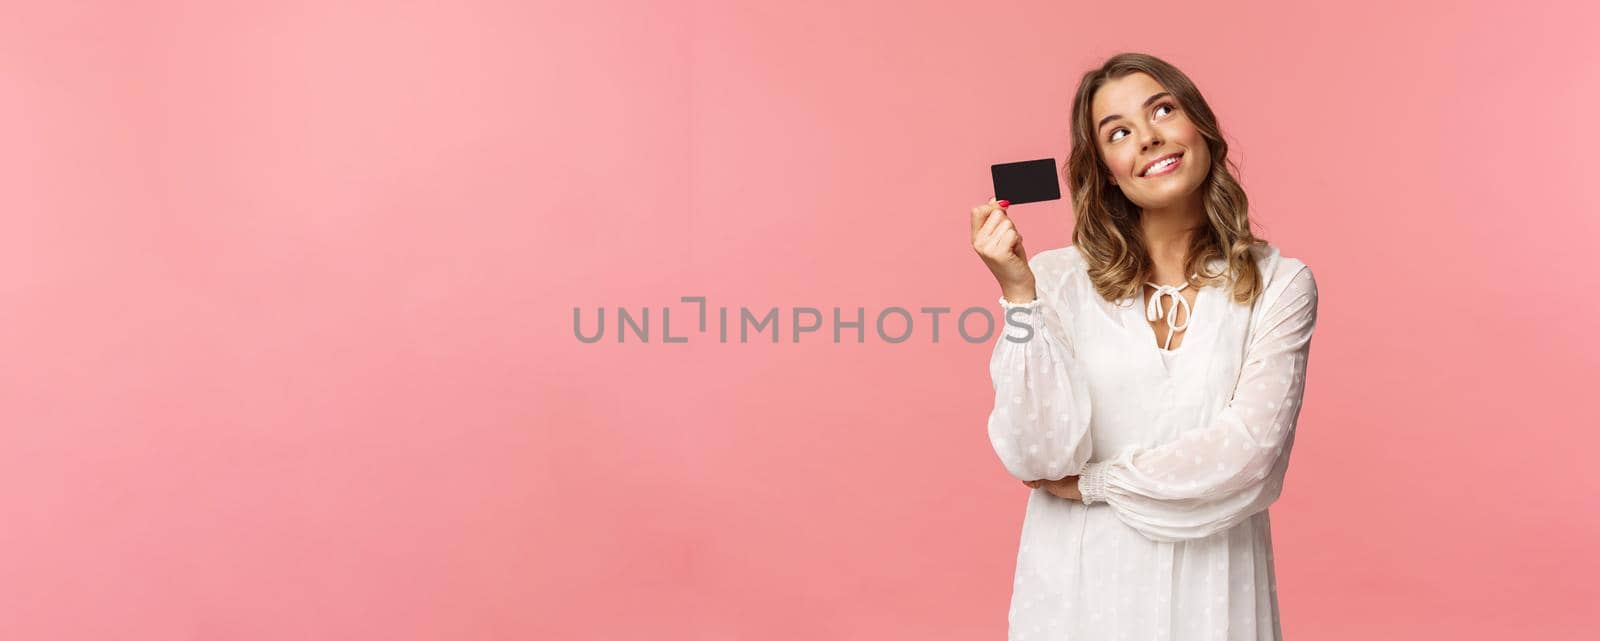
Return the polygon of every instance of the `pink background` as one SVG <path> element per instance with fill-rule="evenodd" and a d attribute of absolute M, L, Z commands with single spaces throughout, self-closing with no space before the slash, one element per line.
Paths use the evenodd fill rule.
<path fill-rule="evenodd" d="M 1600 87 L 1592 15 L 1575 3 L 1335 3 L 1304 10 L 1276 3 L 549 2 L 397 3 L 8 3 L 0 47 L 0 639 L 1002 639 L 1026 488 L 1006 475 L 985 440 L 991 347 L 918 330 L 908 343 L 833 344 L 828 328 L 799 342 L 726 344 L 693 332 L 682 296 L 707 295 L 711 306 L 864 308 L 992 305 L 999 290 L 967 244 L 967 209 L 990 198 L 989 163 L 1065 155 L 1068 102 L 1079 74 L 1119 50 L 1149 51 L 1185 69 L 1209 98 L 1233 144 L 1262 234 L 1317 272 L 1321 319 L 1290 483 L 1273 511 L 1283 625 L 1288 639 L 1575 639 L 1590 636 L 1600 565 L 1592 378 L 1597 373 L 1594 172 Z M 572 308 L 675 306 L 674 343 L 581 344 L 572 334 Z M 1034 253 L 1068 242 L 1071 210 L 1063 200 L 1014 210 Z"/>

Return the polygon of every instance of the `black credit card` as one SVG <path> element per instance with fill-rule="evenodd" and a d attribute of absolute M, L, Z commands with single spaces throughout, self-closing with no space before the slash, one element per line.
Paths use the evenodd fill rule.
<path fill-rule="evenodd" d="M 1055 161 L 1052 157 L 1036 160 L 991 165 L 991 172 L 994 190 L 994 197 L 999 200 L 1006 200 L 1013 204 L 1053 200 L 1061 197 Z"/>

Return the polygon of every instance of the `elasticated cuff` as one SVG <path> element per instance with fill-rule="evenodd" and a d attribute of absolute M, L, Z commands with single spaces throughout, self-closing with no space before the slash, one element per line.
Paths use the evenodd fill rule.
<path fill-rule="evenodd" d="M 1040 299 L 1036 297 L 1034 300 L 1024 303 L 1014 303 L 1009 301 L 1003 296 L 999 298 L 999 302 L 1002 307 L 1008 309 L 1015 307 L 1027 309 L 1035 309 L 1040 303 Z"/>
<path fill-rule="evenodd" d="M 1105 502 L 1106 496 L 1106 468 L 1107 462 L 1103 461 L 1086 463 L 1078 478 L 1078 487 L 1084 503 L 1088 505 Z"/>

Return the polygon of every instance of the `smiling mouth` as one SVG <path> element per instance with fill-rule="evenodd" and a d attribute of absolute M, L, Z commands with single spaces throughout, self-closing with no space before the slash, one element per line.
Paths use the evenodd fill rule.
<path fill-rule="evenodd" d="M 1150 166 L 1145 172 L 1140 174 L 1140 177 L 1156 177 L 1172 173 L 1180 166 L 1182 162 L 1183 154 L 1173 154 Z"/>

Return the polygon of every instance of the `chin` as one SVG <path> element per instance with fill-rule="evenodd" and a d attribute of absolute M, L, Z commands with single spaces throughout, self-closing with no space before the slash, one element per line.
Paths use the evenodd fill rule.
<path fill-rule="evenodd" d="M 1181 182 L 1173 182 L 1163 186 L 1164 188 L 1151 194 L 1152 200 L 1160 202 L 1158 206 L 1163 207 L 1186 200 L 1198 191 L 1202 185 L 1202 181 L 1191 181 L 1185 180 Z"/>
<path fill-rule="evenodd" d="M 1147 197 L 1134 201 L 1136 205 L 1149 209 L 1164 209 L 1184 202 L 1191 198 L 1197 190 L 1198 185 L 1190 186 L 1175 186 L 1154 194 L 1147 194 Z"/>

